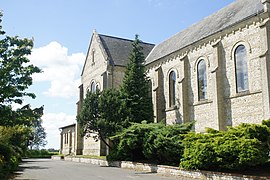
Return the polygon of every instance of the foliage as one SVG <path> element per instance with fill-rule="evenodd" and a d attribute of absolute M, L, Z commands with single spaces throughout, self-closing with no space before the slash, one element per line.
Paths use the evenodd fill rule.
<path fill-rule="evenodd" d="M 149 81 L 146 76 L 144 65 L 144 57 L 137 34 L 132 45 L 133 47 L 129 57 L 129 61 L 123 82 L 123 85 L 120 90 L 111 89 L 100 92 L 99 91 L 93 92 L 87 92 L 86 97 L 83 102 L 82 107 L 77 117 L 77 121 L 80 126 L 82 136 L 83 135 L 90 135 L 91 132 L 97 134 L 94 138 L 102 140 L 106 145 L 110 147 L 106 140 L 113 136 L 124 128 L 130 126 L 130 122 L 141 122 L 142 120 L 153 121 L 153 116 L 152 101 L 149 95 Z"/>
<path fill-rule="evenodd" d="M 18 165 L 19 162 L 21 158 L 20 153 L 16 152 L 10 145 L 0 142 L 0 179 L 4 179 L 8 177 L 9 172 L 15 170 Z"/>
<path fill-rule="evenodd" d="M 145 160 L 146 158 L 144 154 L 143 153 L 143 144 L 145 141 L 146 135 L 155 130 L 155 129 L 159 129 L 163 127 L 165 125 L 150 123 L 152 124 L 141 123 L 143 124 L 134 123 L 134 124 L 124 130 L 116 135 L 117 136 L 111 137 L 114 142 L 115 146 L 111 151 L 109 157 L 108 155 L 108 160 L 125 160 L 136 161 Z"/>
<path fill-rule="evenodd" d="M 22 39 L 17 36 L 13 37 L 5 35 L 5 33 L 2 29 L 2 25 L 0 24 L 0 115 L 1 113 L 0 120 L 0 179 L 5 179 L 11 170 L 12 171 L 17 167 L 22 155 L 25 153 L 29 144 L 29 138 L 35 126 L 35 122 L 38 122 L 43 112 L 43 107 L 34 109 L 31 109 L 29 104 L 15 110 L 11 107 L 16 104 L 22 105 L 24 97 L 35 98 L 35 95 L 26 91 L 32 83 L 32 74 L 42 72 L 39 68 L 31 64 L 28 57 L 31 53 L 31 49 L 33 48 L 33 41 L 25 38 Z M 2 22 L 2 12 L 0 12 L 0 23 Z"/>
<path fill-rule="evenodd" d="M 51 158 L 52 155 L 56 155 L 59 153 L 55 152 L 53 153 L 48 151 L 48 150 L 43 149 L 41 150 L 28 150 L 26 153 L 26 157 L 31 158 Z"/>
<path fill-rule="evenodd" d="M 155 129 L 148 134 L 146 134 L 145 143 L 144 141 L 143 148 L 143 153 L 147 159 L 152 160 L 150 161 L 155 161 L 159 164 L 174 165 L 178 165 L 183 153 L 184 149 L 183 143 L 182 142 L 185 136 L 184 135 L 188 133 L 191 129 L 193 125 L 193 123 L 189 123 L 185 124 L 179 124 L 163 126 L 162 128 Z"/>
<path fill-rule="evenodd" d="M 230 127 L 227 132 L 223 132 L 209 129 L 207 134 L 201 134 L 189 133 L 184 140 L 184 145 L 185 147 L 183 157 L 180 164 L 181 167 L 187 169 L 217 170 L 247 169 L 246 168 L 258 165 L 263 164 L 268 161 L 270 133 L 270 129 L 266 125 L 246 124 L 242 124 L 236 127 Z"/>
<path fill-rule="evenodd" d="M 37 116 L 32 123 L 32 131 L 29 140 L 29 146 L 31 150 L 33 149 L 37 149 L 37 151 L 40 147 L 44 147 L 47 143 L 46 138 L 46 133 L 44 127 L 42 127 L 42 121 L 41 116 L 43 115 L 43 111 L 42 113 L 38 114 L 38 118 Z"/>
<path fill-rule="evenodd" d="M 30 55 L 33 45 L 33 41 L 25 38 L 21 39 L 17 36 L 14 37 L 6 36 L 0 39 L 0 104 L 3 105 L 7 103 L 17 103 L 21 104 L 23 96 L 28 96 L 33 98 L 36 96 L 32 93 L 29 93 L 25 91 L 32 83 L 32 79 L 31 75 L 34 73 L 39 73 L 40 69 L 34 65 L 30 64 L 27 55 Z M 1 35 L 3 36 L 5 33 L 2 31 Z M 0 18 L 3 16 L 0 14 Z"/>
<path fill-rule="evenodd" d="M 122 87 L 121 88 L 121 92 L 123 96 L 125 104 L 125 109 L 127 110 L 128 114 L 127 118 L 130 122 L 134 122 L 139 123 L 144 120 L 148 122 L 153 122 L 153 109 L 152 100 L 149 95 L 149 91 L 150 87 L 149 82 L 150 82 L 146 75 L 145 67 L 144 62 L 145 59 L 141 49 L 143 49 L 140 45 L 140 40 L 138 39 L 138 35 L 136 35 L 133 44 L 132 43 L 133 48 L 131 54 L 130 52 L 129 60 L 123 81 Z"/>
<path fill-rule="evenodd" d="M 125 129 L 120 133 L 113 137 L 113 139 L 117 145 L 113 148 L 108 157 L 109 160 L 120 160 L 143 161 L 148 161 L 172 165 L 179 164 L 179 159 L 182 153 L 183 149 L 182 141 L 183 135 L 190 131 L 193 124 L 173 125 L 167 125 L 159 123 L 154 123 L 146 124 L 145 122 L 141 124 L 134 123 L 131 127 Z"/>
<path fill-rule="evenodd" d="M 124 127 L 125 127 L 127 123 L 124 118 L 124 110 L 120 107 L 122 107 L 122 102 L 120 96 L 120 91 L 113 89 L 108 89 L 110 90 L 105 90 L 101 92 L 98 91 L 94 93 L 88 91 L 85 98 L 80 112 L 77 117 L 77 121 L 81 127 L 81 131 L 82 135 L 87 135 L 87 133 L 97 133 L 97 139 L 101 139 L 103 142 L 109 146 L 105 140 L 111 136 L 115 135 L 115 133 L 119 131 Z"/>

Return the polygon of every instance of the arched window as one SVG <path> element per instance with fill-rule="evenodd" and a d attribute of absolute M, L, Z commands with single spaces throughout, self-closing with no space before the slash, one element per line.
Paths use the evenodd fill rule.
<path fill-rule="evenodd" d="M 174 106 L 175 105 L 176 91 L 176 73 L 173 71 L 171 71 L 169 75 L 169 103 L 170 107 Z"/>
<path fill-rule="evenodd" d="M 236 84 L 237 92 L 240 92 L 248 90 L 248 85 L 249 87 L 248 80 L 248 76 L 247 59 L 247 54 L 246 49 L 244 45 L 239 45 L 236 49 L 234 54 L 235 58 L 235 62 L 236 80 Z"/>
<path fill-rule="evenodd" d="M 96 84 L 97 83 L 93 82 L 91 84 L 91 91 L 92 93 L 96 92 Z"/>
<path fill-rule="evenodd" d="M 207 79 L 206 68 L 206 64 L 204 60 L 200 60 L 197 66 L 197 72 L 198 88 L 198 94 L 199 100 L 202 100 L 207 99 Z"/>

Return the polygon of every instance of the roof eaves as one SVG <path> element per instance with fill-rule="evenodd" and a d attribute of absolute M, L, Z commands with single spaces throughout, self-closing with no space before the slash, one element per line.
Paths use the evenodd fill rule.
<path fill-rule="evenodd" d="M 256 13 L 246 17 L 226 27 L 225 28 L 218 31 L 212 33 L 206 36 L 191 43 L 183 47 L 182 48 L 171 52 L 151 61 L 148 63 L 146 60 L 146 65 L 149 65 L 167 56 L 169 56 L 180 50 L 184 49 L 191 45 L 196 43 L 207 38 L 208 38 L 213 35 L 221 32 L 224 31 L 224 30 L 234 26 L 235 25 L 248 19 L 256 16 L 264 12 L 265 11 L 261 10 Z M 151 53 L 148 53 L 150 54 L 146 57 L 150 57 Z M 151 52 L 155 49 L 156 46 L 155 46 Z"/>

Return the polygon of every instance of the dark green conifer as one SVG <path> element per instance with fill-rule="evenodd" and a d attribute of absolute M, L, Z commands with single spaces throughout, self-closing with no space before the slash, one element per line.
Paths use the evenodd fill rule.
<path fill-rule="evenodd" d="M 149 92 L 150 88 L 150 81 L 147 77 L 144 63 L 145 59 L 144 55 L 142 51 L 144 49 L 140 45 L 141 41 L 139 40 L 138 35 L 135 35 L 135 39 L 132 44 L 133 48 L 129 56 L 129 60 L 123 81 L 123 86 L 122 84 L 121 91 L 123 96 L 125 100 L 125 106 L 128 113 L 128 120 L 131 122 L 137 122 L 139 123 L 144 120 L 148 122 L 153 122 L 153 110 L 152 99 Z"/>

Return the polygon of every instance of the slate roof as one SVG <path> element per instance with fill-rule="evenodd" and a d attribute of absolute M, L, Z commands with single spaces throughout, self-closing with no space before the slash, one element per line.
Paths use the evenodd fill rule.
<path fill-rule="evenodd" d="M 163 57 L 188 46 L 195 42 L 199 41 L 224 29 L 244 20 L 250 17 L 255 16 L 263 11 L 263 6 L 260 0 L 237 0 L 224 8 L 211 15 L 207 17 L 201 21 L 178 33 L 161 43 L 155 46 L 151 53 L 150 53 L 146 59 L 146 64 L 149 64 Z"/>
<path fill-rule="evenodd" d="M 59 129 L 63 129 L 71 127 L 76 126 L 76 123 L 75 123 L 61 127 L 59 127 Z"/>
<path fill-rule="evenodd" d="M 122 66 L 126 66 L 127 64 L 129 55 L 132 49 L 132 44 L 133 40 L 131 40 L 115 37 L 110 36 L 106 35 L 99 34 L 100 39 L 104 48 L 110 59 L 114 64 L 115 65 Z M 141 42 L 140 44 L 143 48 L 143 52 L 145 57 L 147 57 L 147 56 L 153 48 L 154 46 L 154 44 L 147 43 Z"/>

